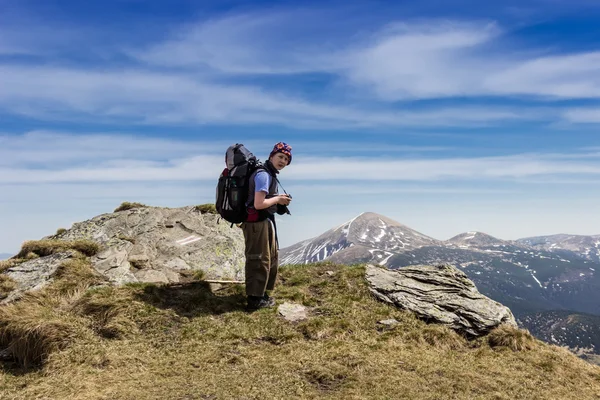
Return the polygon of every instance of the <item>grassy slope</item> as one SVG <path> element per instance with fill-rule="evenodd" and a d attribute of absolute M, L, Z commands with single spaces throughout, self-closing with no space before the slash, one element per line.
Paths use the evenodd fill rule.
<path fill-rule="evenodd" d="M 279 301 L 296 301 L 315 308 L 307 321 L 296 323 L 285 322 L 273 309 L 248 314 L 243 311 L 243 287 L 236 286 L 213 292 L 203 283 L 169 287 L 137 285 L 120 288 L 102 288 L 84 292 L 74 282 L 64 283 L 11 306 L 0 308 L 0 334 L 9 332 L 38 333 L 32 340 L 36 343 L 45 338 L 49 355 L 41 368 L 27 370 L 6 363 L 0 373 L 1 399 L 288 399 L 292 398 L 357 399 L 592 399 L 600 397 L 600 369 L 579 359 L 565 350 L 546 345 L 521 332 L 505 331 L 495 336 L 497 342 L 514 342 L 530 349 L 517 351 L 501 346 L 490 346 L 487 340 L 468 342 L 444 327 L 424 324 L 411 315 L 379 302 L 370 296 L 363 278 L 364 268 L 323 264 L 282 268 L 280 283 L 274 294 Z M 389 330 L 378 326 L 377 321 L 395 317 L 400 323 Z M 84 275 L 78 265 L 78 281 Z"/>

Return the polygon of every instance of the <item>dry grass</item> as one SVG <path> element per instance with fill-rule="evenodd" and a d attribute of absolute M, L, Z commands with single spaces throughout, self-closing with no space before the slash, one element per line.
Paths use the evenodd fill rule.
<path fill-rule="evenodd" d="M 196 205 L 193 210 L 200 212 L 202 214 L 210 213 L 211 214 L 217 214 L 217 212 L 215 204 L 207 203 L 208 204 Z"/>
<path fill-rule="evenodd" d="M 17 287 L 16 283 L 13 279 L 6 275 L 0 275 L 0 300 L 6 298 L 9 294 L 11 292 Z"/>
<path fill-rule="evenodd" d="M 4 272 L 5 271 L 10 268 L 14 267 L 16 265 L 24 261 L 25 260 L 18 260 L 11 258 L 12 259 L 4 260 L 0 260 L 0 273 Z"/>
<path fill-rule="evenodd" d="M 64 228 L 58 228 L 55 234 L 55 236 L 58 236 L 66 232 L 68 230 Z"/>
<path fill-rule="evenodd" d="M 113 211 L 116 212 L 130 210 L 130 209 L 148 207 L 147 205 L 137 202 L 123 202 Z"/>
<path fill-rule="evenodd" d="M 28 241 L 23 244 L 21 249 L 15 258 L 42 257 L 70 250 L 75 250 L 86 256 L 92 256 L 96 254 L 100 251 L 100 246 L 99 244 L 89 240 L 81 240 L 67 241 L 51 239 L 40 240 Z"/>
<path fill-rule="evenodd" d="M 537 347 L 539 342 L 527 330 L 517 329 L 508 325 L 502 325 L 491 331 L 487 337 L 489 345 L 493 348 L 500 347 L 505 347 L 515 351 L 531 350 Z"/>
<path fill-rule="evenodd" d="M 6 348 L 22 366 L 27 367 L 41 363 L 52 353 L 65 347 L 77 336 L 79 324 L 77 320 L 69 311 L 69 305 L 72 296 L 51 296 L 44 292 L 28 294 L 23 300 L 0 308 L 0 347 Z"/>
<path fill-rule="evenodd" d="M 174 286 L 130 285 L 119 288 L 105 287 L 69 295 L 54 290 L 51 302 L 27 300 L 11 307 L 10 319 L 3 308 L 0 325 L 24 326 L 20 337 L 28 337 L 34 326 L 43 327 L 34 343 L 43 343 L 47 360 L 42 370 L 16 373 L 6 366 L 0 377 L 4 399 L 46 398 L 51 399 L 256 399 L 260 398 L 343 399 L 591 399 L 600 397 L 600 370 L 564 350 L 535 341 L 532 347 L 527 336 L 503 327 L 496 331 L 493 348 L 486 339 L 469 342 L 449 329 L 419 321 L 411 315 L 375 300 L 366 289 L 362 268 L 323 264 L 282 268 L 281 281 L 273 294 L 279 301 L 296 301 L 311 307 L 309 320 L 296 323 L 285 322 L 274 309 L 245 313 L 243 287 L 235 284 L 213 293 L 208 284 L 200 282 Z M 376 322 L 394 317 L 400 323 L 384 329 Z"/>

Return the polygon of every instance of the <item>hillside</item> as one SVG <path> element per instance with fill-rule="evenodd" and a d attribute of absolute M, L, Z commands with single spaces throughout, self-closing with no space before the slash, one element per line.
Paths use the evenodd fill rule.
<path fill-rule="evenodd" d="M 579 355 L 583 358 L 598 363 L 598 355 L 600 348 L 600 316 L 585 314 L 575 313 L 567 311 L 546 311 L 523 316 L 519 322 L 535 336 L 546 342 L 560 346 L 566 346 L 573 352 Z"/>
<path fill-rule="evenodd" d="M 349 399 L 376 398 L 416 399 L 590 399 L 600 397 L 600 369 L 579 359 L 565 350 L 539 342 L 523 331 L 499 328 L 486 337 L 469 342 L 446 327 L 425 324 L 410 314 L 378 301 L 371 295 L 365 282 L 363 266 L 346 266 L 324 263 L 281 268 L 281 282 L 273 293 L 279 302 L 290 301 L 310 306 L 309 319 L 294 323 L 283 320 L 273 308 L 250 314 L 243 311 L 243 286 L 218 286 L 198 282 L 172 285 L 135 283 L 120 287 L 100 287 L 85 291 L 92 268 L 81 258 L 77 268 L 70 264 L 50 286 L 13 304 L 0 307 L 1 338 L 20 336 L 19 346 L 12 349 L 24 360 L 30 361 L 26 370 L 18 362 L 3 360 L 0 378 L 4 399 L 205 399 L 312 398 Z M 377 322 L 393 318 L 399 322 L 387 327 Z"/>

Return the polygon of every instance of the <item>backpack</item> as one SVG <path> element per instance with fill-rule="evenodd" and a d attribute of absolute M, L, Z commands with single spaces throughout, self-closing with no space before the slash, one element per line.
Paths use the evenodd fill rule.
<path fill-rule="evenodd" d="M 226 168 L 222 172 L 219 178 L 216 191 L 216 202 L 215 204 L 217 211 L 221 217 L 232 224 L 246 221 L 247 217 L 247 212 L 246 203 L 248 199 L 250 178 L 253 172 L 262 167 L 260 161 L 249 151 L 245 148 L 243 144 L 236 143 L 228 148 L 225 155 Z"/>

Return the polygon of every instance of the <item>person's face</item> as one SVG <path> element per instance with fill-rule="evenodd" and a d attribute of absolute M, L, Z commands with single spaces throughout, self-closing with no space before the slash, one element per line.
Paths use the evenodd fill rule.
<path fill-rule="evenodd" d="M 281 170 L 287 166 L 289 162 L 289 157 L 286 155 L 280 152 L 274 154 L 271 158 L 271 162 L 273 165 L 277 170 Z"/>

